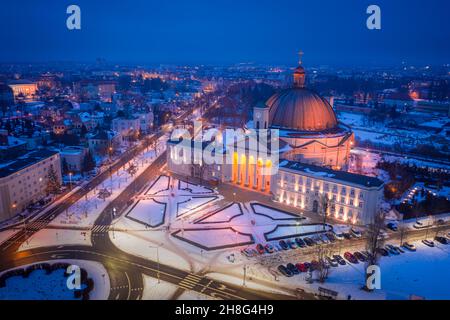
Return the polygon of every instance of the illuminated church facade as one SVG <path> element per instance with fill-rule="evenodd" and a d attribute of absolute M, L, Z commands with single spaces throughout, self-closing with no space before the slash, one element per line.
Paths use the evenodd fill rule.
<path fill-rule="evenodd" d="M 313 91 L 305 87 L 306 72 L 300 62 L 299 66 L 295 69 L 293 86 L 276 93 L 261 107 L 254 107 L 253 128 L 244 128 L 244 130 L 277 129 L 279 133 L 279 142 L 277 150 L 270 150 L 270 156 L 257 154 L 248 143 L 245 148 L 239 152 L 233 152 L 231 163 L 224 160 L 223 165 L 191 164 L 190 160 L 180 164 L 180 157 L 192 160 L 195 156 L 195 149 L 192 154 L 185 154 L 177 148 L 179 141 L 169 140 L 167 158 L 169 171 L 182 176 L 190 176 L 216 183 L 229 183 L 241 188 L 249 188 L 258 192 L 271 194 L 273 200 L 302 210 L 323 214 L 323 197 L 327 197 L 326 213 L 338 219 L 355 224 L 368 223 L 378 210 L 383 192 L 383 183 L 379 179 L 346 172 L 349 162 L 350 151 L 353 145 L 354 135 L 350 128 L 338 122 L 335 112 L 329 102 Z M 275 174 L 266 174 L 275 164 L 278 169 Z M 277 159 L 276 163 L 272 160 L 275 155 Z"/>

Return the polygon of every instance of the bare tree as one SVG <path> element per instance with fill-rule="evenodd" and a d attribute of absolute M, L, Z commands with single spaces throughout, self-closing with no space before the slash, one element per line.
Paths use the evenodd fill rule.
<path fill-rule="evenodd" d="M 320 197 L 320 211 L 323 217 L 323 229 L 325 232 L 327 221 L 327 213 L 329 205 L 329 199 L 327 195 L 326 194 L 322 194 Z"/>
<path fill-rule="evenodd" d="M 371 223 L 368 225 L 367 230 L 366 245 L 366 249 L 369 254 L 367 264 L 366 266 L 377 265 L 379 256 L 378 255 L 378 249 L 384 245 L 384 237 L 382 236 L 382 232 L 384 228 L 385 221 L 385 217 L 386 213 L 381 209 L 374 217 Z M 365 273 L 365 280 L 368 280 L 368 275 Z"/>
<path fill-rule="evenodd" d="M 329 265 L 326 260 L 327 256 L 329 256 L 331 252 L 329 248 L 326 245 L 320 244 L 316 246 L 315 254 L 316 260 L 318 263 L 316 271 L 317 271 L 318 279 L 319 283 L 324 283 L 328 277 L 329 273 Z"/>
<path fill-rule="evenodd" d="M 398 226 L 398 229 L 400 237 L 400 246 L 402 246 L 403 245 L 405 241 L 403 240 L 407 240 L 407 236 L 408 228 L 403 221 L 401 221 Z"/>

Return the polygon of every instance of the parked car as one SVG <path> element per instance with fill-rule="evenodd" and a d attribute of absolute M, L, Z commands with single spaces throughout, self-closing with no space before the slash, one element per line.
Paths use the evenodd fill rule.
<path fill-rule="evenodd" d="M 286 241 L 288 246 L 289 246 L 290 249 L 294 249 L 298 248 L 298 246 L 296 242 L 290 239 Z"/>
<path fill-rule="evenodd" d="M 322 244 L 323 242 L 323 241 L 320 236 L 317 235 L 311 238 L 315 244 Z"/>
<path fill-rule="evenodd" d="M 358 264 L 359 263 L 357 259 L 353 254 L 349 252 L 345 252 L 344 254 L 344 258 L 348 260 L 350 262 L 354 264 Z"/>
<path fill-rule="evenodd" d="M 422 240 L 422 243 L 430 247 L 435 247 L 434 241 L 430 240 Z"/>
<path fill-rule="evenodd" d="M 311 238 L 307 237 L 306 237 L 303 239 L 307 246 L 311 246 L 310 247 L 315 245 L 315 243 Z"/>
<path fill-rule="evenodd" d="M 324 243 L 326 244 L 330 244 L 331 242 L 327 236 L 326 234 L 322 234 L 322 236 L 320 237 L 323 242 Z"/>
<path fill-rule="evenodd" d="M 310 270 L 311 266 L 311 263 L 307 262 L 304 263 L 304 267 L 305 267 L 307 271 Z"/>
<path fill-rule="evenodd" d="M 395 246 L 394 247 L 395 249 L 401 253 L 405 253 L 405 252 L 401 247 Z"/>
<path fill-rule="evenodd" d="M 325 235 L 329 240 L 332 243 L 336 242 L 336 238 L 334 234 L 331 232 L 326 233 Z"/>
<path fill-rule="evenodd" d="M 300 238 L 296 238 L 295 240 L 297 244 L 300 248 L 302 248 L 306 247 L 306 244 L 304 240 Z"/>
<path fill-rule="evenodd" d="M 333 258 L 337 261 L 339 265 L 346 265 L 346 261 L 344 260 L 342 256 L 338 255 L 333 255 Z"/>
<path fill-rule="evenodd" d="M 343 233 L 343 237 L 348 240 L 352 239 L 352 235 L 349 233 Z"/>
<path fill-rule="evenodd" d="M 252 255 L 249 249 L 248 248 L 246 249 L 241 250 L 241 252 L 244 256 L 248 257 L 252 257 Z"/>
<path fill-rule="evenodd" d="M 279 265 L 278 267 L 278 271 L 283 275 L 287 277 L 292 277 L 294 274 L 288 269 L 283 265 Z"/>
<path fill-rule="evenodd" d="M 301 272 L 307 272 L 308 270 L 307 266 L 303 263 L 297 263 L 296 265 L 297 269 Z"/>
<path fill-rule="evenodd" d="M 410 251 L 411 251 L 415 252 L 417 249 L 414 245 L 407 242 L 404 242 L 402 246 L 406 249 Z"/>
<path fill-rule="evenodd" d="M 370 252 L 366 251 L 361 251 L 361 252 L 368 260 L 372 258 L 372 254 Z"/>
<path fill-rule="evenodd" d="M 280 240 L 279 243 L 280 247 L 284 250 L 288 250 L 289 248 L 288 244 L 283 240 Z"/>
<path fill-rule="evenodd" d="M 386 249 L 382 248 L 378 248 L 377 250 L 380 255 L 385 256 L 389 256 L 389 253 Z"/>
<path fill-rule="evenodd" d="M 295 275 L 299 274 L 300 273 L 299 271 L 294 264 L 290 263 L 289 262 L 286 266 L 286 268 L 290 271 Z"/>
<path fill-rule="evenodd" d="M 385 249 L 390 253 L 394 255 L 398 255 L 400 254 L 393 246 L 388 244 L 388 245 L 385 246 Z"/>
<path fill-rule="evenodd" d="M 353 236 L 357 238 L 361 238 L 362 237 L 362 233 L 359 231 L 352 228 L 350 231 L 350 232 Z"/>
<path fill-rule="evenodd" d="M 356 252 L 353 254 L 359 261 L 363 262 L 367 261 L 367 258 L 360 252 Z"/>
<path fill-rule="evenodd" d="M 312 262 L 311 260 L 311 264 L 310 266 L 311 270 L 318 270 L 319 268 L 319 262 L 315 260 L 313 260 Z"/>
<path fill-rule="evenodd" d="M 275 251 L 273 246 L 270 244 L 266 244 L 265 249 L 269 254 L 274 253 L 274 251 Z"/>
<path fill-rule="evenodd" d="M 336 259 L 334 259 L 330 257 L 326 257 L 326 259 L 328 262 L 330 266 L 334 267 L 338 267 L 339 265 Z"/>
<path fill-rule="evenodd" d="M 261 244 L 257 244 L 256 246 L 256 250 L 260 255 L 261 253 L 261 255 L 265 253 L 265 249 L 263 245 Z"/>
<path fill-rule="evenodd" d="M 398 227 L 395 223 L 391 222 L 387 224 L 387 228 L 393 231 L 398 231 Z"/>
<path fill-rule="evenodd" d="M 445 245 L 449 244 L 449 240 L 445 237 L 440 236 L 436 236 L 434 240 L 435 240 L 440 243 Z"/>
<path fill-rule="evenodd" d="M 416 222 L 413 226 L 415 229 L 421 229 L 426 228 L 426 226 L 423 222 L 417 221 Z"/>
<path fill-rule="evenodd" d="M 337 241 L 338 240 L 343 240 L 345 239 L 343 234 L 341 233 L 339 233 L 333 232 L 333 234 Z"/>

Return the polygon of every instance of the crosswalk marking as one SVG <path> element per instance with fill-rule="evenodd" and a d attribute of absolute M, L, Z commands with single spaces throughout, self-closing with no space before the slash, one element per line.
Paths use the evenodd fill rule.
<path fill-rule="evenodd" d="M 33 230 L 39 230 L 44 228 L 47 227 L 48 223 L 47 221 L 33 221 L 35 222 L 26 223 L 24 227 L 24 229 Z"/>
<path fill-rule="evenodd" d="M 107 225 L 95 225 L 91 230 L 92 232 L 105 233 L 109 231 L 109 227 L 111 226 Z"/>
<path fill-rule="evenodd" d="M 178 285 L 183 288 L 189 290 L 195 287 L 202 279 L 201 277 L 192 274 L 188 274 Z"/>

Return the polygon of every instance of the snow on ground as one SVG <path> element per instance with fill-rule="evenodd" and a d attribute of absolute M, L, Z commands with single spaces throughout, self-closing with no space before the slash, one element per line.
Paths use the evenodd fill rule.
<path fill-rule="evenodd" d="M 240 209 L 238 203 L 234 203 L 224 209 L 217 211 L 214 212 L 206 215 L 206 217 L 200 219 L 197 223 L 205 224 L 206 223 L 225 223 L 242 214 L 243 214 Z"/>
<path fill-rule="evenodd" d="M 285 212 L 271 208 L 267 207 L 267 206 L 255 203 L 252 206 L 255 213 L 268 216 L 275 220 L 286 220 L 303 219 L 303 218 L 297 215 L 290 213 Z"/>
<path fill-rule="evenodd" d="M 133 231 L 123 232 L 115 231 L 113 237 L 111 231 L 109 235 L 111 240 L 116 247 L 128 253 L 148 259 L 156 262 L 159 254 L 160 263 L 170 265 L 186 271 L 190 271 L 190 265 L 180 252 L 171 247 L 171 242 L 167 240 L 166 233 L 159 231 Z M 157 246 L 159 252 L 157 252 Z"/>
<path fill-rule="evenodd" d="M 142 298 L 142 300 L 171 300 L 178 288 L 176 285 L 162 280 L 158 284 L 158 279 L 145 275 L 143 276 L 144 288 Z"/>
<path fill-rule="evenodd" d="M 169 184 L 170 178 L 167 176 L 159 176 L 151 185 L 149 189 L 144 193 L 147 195 L 155 195 L 168 190 L 169 188 Z"/>
<path fill-rule="evenodd" d="M 192 197 L 184 199 L 180 202 L 177 203 L 178 210 L 177 211 L 177 216 L 181 216 L 185 214 L 190 211 L 196 210 L 205 205 L 217 199 L 217 197 L 213 196 L 205 196 L 201 197 Z"/>
<path fill-rule="evenodd" d="M 148 151 L 136 157 L 134 162 L 138 169 L 133 179 L 133 177 L 125 170 L 130 166 L 127 164 L 107 179 L 97 188 L 88 193 L 86 197 L 84 197 L 71 206 L 66 212 L 60 215 L 49 224 L 53 226 L 63 226 L 72 225 L 86 227 L 92 226 L 100 214 L 107 206 L 114 199 L 137 177 L 145 171 L 153 162 L 155 158 L 155 151 L 149 148 Z M 167 137 L 163 136 L 158 141 L 158 155 L 165 150 L 165 148 Z M 111 196 L 105 199 L 99 199 L 98 196 L 99 189 L 106 189 L 112 192 Z"/>
<path fill-rule="evenodd" d="M 46 275 L 44 270 L 36 270 L 31 273 L 27 279 L 20 276 L 12 277 L 7 279 L 5 288 L 0 288 L 0 300 L 75 300 L 73 292 L 67 288 L 67 279 L 64 275 L 64 269 L 59 269 L 54 271 L 50 274 Z M 79 266 L 88 272 L 88 278 L 92 278 L 94 282 L 94 287 L 90 294 L 90 300 L 107 300 L 110 290 L 110 281 L 106 270 L 103 265 L 97 262 L 82 260 L 52 260 L 39 262 L 52 264 L 61 262 Z M 21 268 L 29 266 L 27 265 Z"/>
<path fill-rule="evenodd" d="M 154 227 L 158 226 L 163 224 L 166 210 L 166 204 L 157 201 L 153 199 L 147 200 L 139 200 L 132 208 L 126 216 L 128 218 L 149 226 Z"/>
<path fill-rule="evenodd" d="M 435 299 L 450 299 L 450 292 L 449 288 L 450 280 L 450 274 L 448 271 L 450 267 L 450 246 L 437 244 L 437 248 L 430 248 L 420 243 L 416 243 L 417 248 L 417 252 L 406 252 L 397 256 L 382 257 L 380 261 L 381 275 L 381 290 L 377 290 L 372 293 L 367 292 L 361 289 L 364 284 L 364 271 L 365 265 L 361 263 L 354 265 L 339 266 L 338 268 L 331 268 L 329 277 L 323 285 L 316 282 L 311 285 L 306 283 L 304 273 L 298 276 L 292 278 L 280 277 L 280 281 L 284 285 L 292 287 L 301 287 L 313 290 L 317 290 L 319 286 L 334 290 L 339 292 L 338 299 L 347 299 L 349 294 L 354 299 L 388 299 L 399 300 L 408 299 L 412 295 L 420 296 L 430 300 Z"/>
<path fill-rule="evenodd" d="M 214 190 L 210 188 L 200 185 L 192 184 L 184 181 L 180 181 L 179 184 L 180 189 L 189 191 L 190 193 L 195 194 L 210 194 L 214 193 Z"/>
<path fill-rule="evenodd" d="M 215 300 L 211 297 L 194 291 L 184 291 L 178 298 L 178 300 Z"/>
<path fill-rule="evenodd" d="M 243 285 L 243 270 L 242 266 L 238 268 L 233 268 L 239 271 L 239 273 L 233 275 L 221 273 L 213 272 L 204 275 L 215 280 L 226 282 L 232 284 L 239 286 Z M 291 293 L 287 290 L 284 290 L 280 288 L 276 288 L 268 283 L 267 285 L 263 284 L 253 281 L 251 273 L 247 273 L 246 278 L 246 287 L 255 290 L 275 293 L 288 295 Z"/>
<path fill-rule="evenodd" d="M 279 226 L 272 232 L 266 234 L 268 240 L 285 238 L 298 236 L 299 235 L 307 235 L 311 233 L 319 233 L 324 231 L 323 225 L 298 225 L 292 224 L 294 225 Z M 327 226 L 325 229 L 327 231 L 331 229 Z"/>
<path fill-rule="evenodd" d="M 30 238 L 20 246 L 18 251 L 22 251 L 36 248 L 41 247 L 59 246 L 72 245 L 79 245 L 92 246 L 91 239 L 91 232 L 89 231 L 72 230 L 62 229 L 42 229 L 36 233 Z"/>
<path fill-rule="evenodd" d="M 177 234 L 183 238 L 200 246 L 204 246 L 209 249 L 215 249 L 220 248 L 226 246 L 235 246 L 244 245 L 247 243 L 252 243 L 252 236 L 250 235 L 241 234 L 230 229 L 199 229 L 195 230 L 183 230 Z"/>
<path fill-rule="evenodd" d="M 17 230 L 11 229 L 9 230 L 1 231 L 0 234 L 0 244 L 4 243 L 6 241 L 11 237 L 19 231 Z"/>

